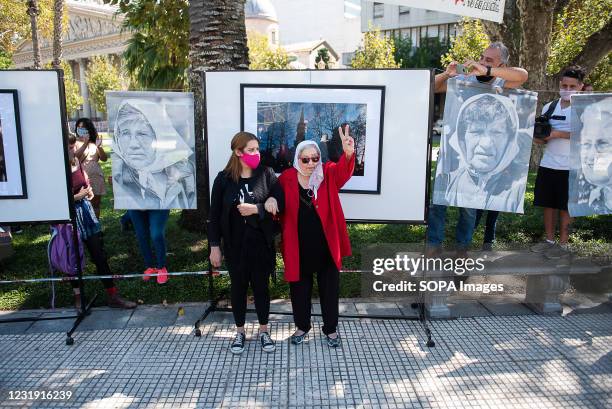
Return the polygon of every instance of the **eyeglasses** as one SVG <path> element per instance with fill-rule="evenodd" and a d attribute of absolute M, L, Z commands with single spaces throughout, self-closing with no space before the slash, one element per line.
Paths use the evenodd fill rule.
<path fill-rule="evenodd" d="M 300 158 L 300 159 L 303 164 L 307 164 L 311 161 L 314 163 L 318 163 L 320 159 L 318 156 L 314 156 L 316 157 L 304 157 Z"/>

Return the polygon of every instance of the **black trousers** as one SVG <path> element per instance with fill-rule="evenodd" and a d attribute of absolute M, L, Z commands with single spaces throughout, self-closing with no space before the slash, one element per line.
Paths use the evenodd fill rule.
<path fill-rule="evenodd" d="M 111 271 L 104 248 L 101 233 L 98 233 L 91 236 L 86 240 L 84 242 L 91 259 L 96 266 L 98 275 L 112 275 Z M 106 289 L 113 288 L 115 285 L 113 279 L 109 278 L 104 279 L 100 279 Z M 72 287 L 74 288 L 78 288 L 78 281 L 71 281 Z"/>
<path fill-rule="evenodd" d="M 244 326 L 245 322 L 247 303 L 247 293 L 249 286 L 252 288 L 255 301 L 255 306 L 259 324 L 264 325 L 268 324 L 270 305 L 269 280 L 270 272 L 262 268 L 241 268 L 237 267 L 233 268 L 230 263 L 228 263 L 230 279 L 231 279 L 231 296 L 232 310 L 236 326 L 240 327 Z"/>
<path fill-rule="evenodd" d="M 327 335 L 336 332 L 338 322 L 339 308 L 339 272 L 331 257 L 327 257 L 327 261 L 322 264 L 317 273 L 317 278 L 323 321 L 323 333 Z M 290 293 L 295 326 L 304 332 L 308 332 L 311 328 L 311 313 L 312 303 L 311 299 L 312 295 L 313 281 L 315 272 L 310 271 L 300 271 L 300 281 L 290 283 Z"/>

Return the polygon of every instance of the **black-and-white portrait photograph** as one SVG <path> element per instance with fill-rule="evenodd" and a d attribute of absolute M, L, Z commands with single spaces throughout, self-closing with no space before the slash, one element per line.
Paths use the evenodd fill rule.
<path fill-rule="evenodd" d="M 608 214 L 612 214 L 612 93 L 603 94 L 573 95 L 571 100 L 572 108 L 572 116 L 571 120 L 572 130 L 570 141 L 570 168 L 568 209 L 571 216 L 582 216 Z"/>
<path fill-rule="evenodd" d="M 27 197 L 23 152 L 21 140 L 21 132 L 19 118 L 18 95 L 17 90 L 0 90 L 0 199 L 18 199 Z"/>
<path fill-rule="evenodd" d="M 242 88 L 242 129 L 253 133 L 259 138 L 262 163 L 273 168 L 277 174 L 293 166 L 294 151 L 297 145 L 304 140 L 311 140 L 316 142 L 321 150 L 322 160 L 337 162 L 342 154 L 342 143 L 338 129 L 348 125 L 350 134 L 354 138 L 356 160 L 353 176 L 345 186 L 342 192 L 367 193 L 380 193 L 380 174 L 382 146 L 382 136 L 384 87 L 366 86 L 357 87 L 257 85 L 245 84 Z"/>
<path fill-rule="evenodd" d="M 108 122 L 113 139 L 112 162 L 112 172 L 114 203 L 114 209 L 196 209 L 196 191 L 194 109 L 193 94 L 176 92 L 107 92 Z"/>
<path fill-rule="evenodd" d="M 444 113 L 444 127 L 437 164 L 433 201 L 435 204 L 518 213 L 523 213 L 523 206 L 536 111 L 537 93 L 520 90 L 505 90 L 487 85 L 451 79 L 448 83 Z"/>

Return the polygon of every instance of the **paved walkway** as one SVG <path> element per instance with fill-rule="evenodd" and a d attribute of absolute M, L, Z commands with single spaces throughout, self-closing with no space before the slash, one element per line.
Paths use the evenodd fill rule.
<path fill-rule="evenodd" d="M 430 323 L 436 347 L 426 348 L 420 322 L 402 320 L 342 319 L 338 328 L 344 339 L 342 348 L 330 350 L 322 339 L 319 320 L 316 316 L 313 330 L 304 346 L 289 345 L 288 338 L 293 329 L 290 316 L 272 314 L 272 336 L 277 342 L 277 351 L 271 354 L 264 354 L 254 340 L 257 327 L 249 324 L 247 350 L 240 356 L 233 356 L 226 350 L 234 331 L 230 313 L 215 312 L 205 322 L 200 339 L 193 335 L 193 323 L 205 308 L 204 304 L 185 304 L 184 315 L 179 315 L 177 306 L 142 306 L 133 311 L 97 309 L 85 320 L 75 335 L 75 344 L 66 347 L 64 330 L 72 324 L 70 320 L 0 325 L 0 407 L 5 408 L 21 407 L 44 408 L 161 408 L 332 407 L 445 408 L 449 407 L 534 408 L 612 408 L 612 305 L 604 303 L 581 314 L 576 310 L 563 317 L 536 315 L 521 305 L 514 305 L 521 315 L 500 316 L 485 308 L 486 314 Z M 345 313 L 413 314 L 406 305 L 395 303 L 370 303 L 350 300 L 341 304 Z M 63 401 L 24 400 L 10 399 L 10 391 L 42 391 L 71 391 L 71 398 Z M 288 310 L 287 302 L 276 302 L 273 311 Z M 457 301 L 458 308 L 476 308 Z M 16 313 L 4 313 L 0 318 L 15 317 Z M 506 308 L 498 307 L 498 313 L 513 312 Z"/>

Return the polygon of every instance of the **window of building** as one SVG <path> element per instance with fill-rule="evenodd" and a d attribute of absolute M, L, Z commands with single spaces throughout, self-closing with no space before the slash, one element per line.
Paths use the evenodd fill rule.
<path fill-rule="evenodd" d="M 384 15 L 384 4 L 382 3 L 373 2 L 373 14 L 374 18 L 382 18 Z"/>
<path fill-rule="evenodd" d="M 271 43 L 273 44 L 277 44 L 277 34 L 275 30 L 274 29 L 271 33 Z"/>
<path fill-rule="evenodd" d="M 360 17 L 361 11 L 361 1 L 359 0 L 344 0 L 344 17 L 347 19 L 355 18 Z"/>
<path fill-rule="evenodd" d="M 405 14 L 409 14 L 411 8 L 409 7 L 403 6 L 399 6 L 399 13 L 400 15 Z"/>

